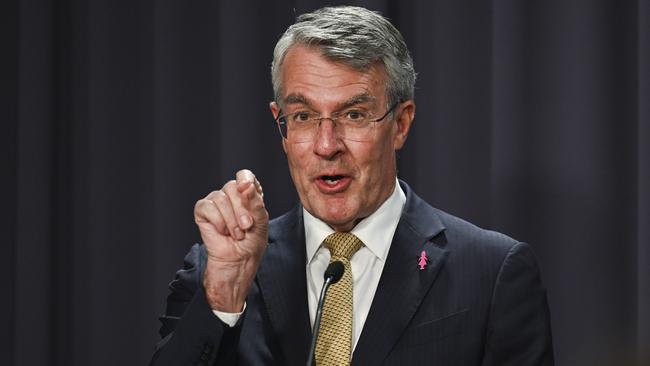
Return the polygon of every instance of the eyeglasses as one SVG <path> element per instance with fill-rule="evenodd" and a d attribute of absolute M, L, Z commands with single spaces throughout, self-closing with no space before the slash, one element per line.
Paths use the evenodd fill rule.
<path fill-rule="evenodd" d="M 371 132 L 376 122 L 384 120 L 397 106 L 399 102 L 393 105 L 385 114 L 378 118 L 374 118 L 373 114 L 369 111 L 355 107 L 334 113 L 329 117 L 321 117 L 318 113 L 308 110 L 302 110 L 282 115 L 282 111 L 279 112 L 279 116 L 276 120 L 279 130 L 283 138 L 291 142 L 309 142 L 314 140 L 318 133 L 321 124 L 323 120 L 327 119 L 331 120 L 341 138 L 354 141 L 368 141 L 372 136 Z"/>

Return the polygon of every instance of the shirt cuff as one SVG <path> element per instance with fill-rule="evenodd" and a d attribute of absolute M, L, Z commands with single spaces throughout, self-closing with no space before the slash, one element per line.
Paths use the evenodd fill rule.
<path fill-rule="evenodd" d="M 246 301 L 241 312 L 235 313 L 224 312 L 216 310 L 212 310 L 215 315 L 223 322 L 227 324 L 230 327 L 234 327 L 237 322 L 245 310 L 246 308 Z"/>

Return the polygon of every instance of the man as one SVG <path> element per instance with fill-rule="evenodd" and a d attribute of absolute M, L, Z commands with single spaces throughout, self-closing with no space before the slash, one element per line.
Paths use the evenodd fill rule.
<path fill-rule="evenodd" d="M 357 7 L 333 7 L 300 16 L 276 44 L 272 69 L 275 100 L 269 105 L 282 135 L 282 143 L 302 206 L 269 222 L 261 185 L 250 170 L 239 171 L 234 179 L 196 203 L 194 216 L 204 243 L 192 248 L 172 285 L 160 333 L 163 338 L 152 360 L 152 365 L 303 365 L 307 362 L 316 308 L 325 270 L 332 259 L 344 264 L 343 278 L 332 286 L 325 302 L 315 356 L 318 365 L 431 365 L 550 365 L 553 360 L 548 310 L 535 259 L 529 247 L 501 234 L 483 230 L 427 205 L 403 182 L 396 180 L 396 153 L 404 144 L 415 114 L 413 62 L 400 34 L 386 19 L 373 12 Z"/>

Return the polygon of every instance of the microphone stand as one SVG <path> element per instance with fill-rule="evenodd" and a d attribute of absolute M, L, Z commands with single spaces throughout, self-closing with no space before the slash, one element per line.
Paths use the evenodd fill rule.
<path fill-rule="evenodd" d="M 309 355 L 307 362 L 307 366 L 315 366 L 315 350 L 319 332 L 322 314 L 326 293 L 330 286 L 338 281 L 342 276 L 345 269 L 341 261 L 336 261 L 329 264 L 324 275 L 324 282 L 321 291 L 318 304 L 312 334 L 313 332 Z"/>

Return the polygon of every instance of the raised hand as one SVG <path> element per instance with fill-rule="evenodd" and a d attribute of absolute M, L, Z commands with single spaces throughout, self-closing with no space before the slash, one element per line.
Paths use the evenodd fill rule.
<path fill-rule="evenodd" d="M 212 309 L 227 312 L 238 312 L 242 310 L 244 302 L 254 278 L 268 240 L 268 214 L 264 205 L 262 187 L 250 170 L 240 170 L 236 175 L 236 180 L 229 181 L 220 190 L 214 191 L 196 203 L 194 213 L 195 219 L 208 253 L 208 259 L 203 281 L 207 299 Z"/>

